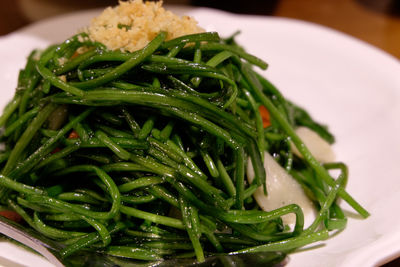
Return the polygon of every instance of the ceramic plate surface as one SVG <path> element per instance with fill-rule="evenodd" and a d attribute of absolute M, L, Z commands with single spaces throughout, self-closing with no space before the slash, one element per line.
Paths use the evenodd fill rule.
<path fill-rule="evenodd" d="M 242 32 L 237 39 L 251 53 L 269 62 L 269 68 L 264 74 L 279 88 L 286 97 L 304 107 L 319 121 L 328 124 L 338 140 L 334 147 L 338 160 L 349 164 L 350 176 L 347 190 L 373 214 L 367 220 L 362 220 L 343 202 L 343 206 L 350 216 L 347 228 L 341 233 L 324 242 L 320 243 L 318 248 L 291 254 L 288 266 L 371 266 L 386 262 L 400 254 L 400 214 L 397 207 L 400 202 L 400 137 L 400 65 L 399 61 L 382 51 L 356 39 L 324 27 L 300 21 L 274 17 L 242 16 L 209 9 L 172 7 L 180 13 L 184 12 L 196 18 L 202 26 L 209 30 L 216 30 L 223 36 L 228 36 L 238 30 Z M 0 38 L 0 79 L 1 83 L 0 96 L 0 108 L 2 109 L 14 93 L 19 69 L 23 67 L 30 51 L 35 48 L 43 48 L 51 43 L 63 41 L 89 22 L 90 18 L 98 14 L 99 10 L 81 12 L 45 20 L 16 32 Z M 3 241 L 0 245 L 0 265 L 11 266 L 18 264 L 33 266 L 52 266 L 42 258 Z"/>

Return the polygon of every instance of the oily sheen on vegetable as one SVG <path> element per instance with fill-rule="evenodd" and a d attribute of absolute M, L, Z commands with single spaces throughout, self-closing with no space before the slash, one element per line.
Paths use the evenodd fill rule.
<path fill-rule="evenodd" d="M 160 32 L 146 47 L 134 52 L 109 51 L 102 43 L 92 42 L 83 32 L 58 45 L 49 46 L 45 51 L 33 51 L 19 77 L 17 91 L 0 118 L 1 138 L 4 148 L 0 154 L 0 196 L 2 208 L 17 212 L 27 225 L 43 235 L 65 245 L 61 253 L 66 258 L 80 251 L 91 250 L 117 257 L 150 262 L 169 258 L 194 257 L 200 262 L 211 255 L 269 251 L 288 253 L 299 247 L 328 238 L 331 231 L 344 229 L 347 219 L 336 201 L 340 197 L 365 218 L 369 214 L 346 192 L 347 168 L 343 163 L 319 163 L 294 131 L 300 127 L 307 127 L 329 143 L 335 141 L 327 129 L 313 120 L 306 111 L 289 101 L 267 80 L 256 72 L 256 68 L 267 69 L 267 63 L 247 53 L 235 41 L 234 36 L 223 40 L 214 32 L 192 34 L 165 41 L 166 33 Z M 269 153 L 282 168 L 299 183 L 317 211 L 313 224 L 305 228 L 303 211 L 295 202 L 271 210 L 262 210 L 253 194 L 260 186 L 268 197 L 267 177 L 264 167 L 264 153 Z M 282 223 L 282 215 L 293 214 L 296 221 L 291 228 Z M 340 171 L 336 180 L 328 172 L 333 169 Z M 246 179 L 248 167 L 255 177 Z"/>

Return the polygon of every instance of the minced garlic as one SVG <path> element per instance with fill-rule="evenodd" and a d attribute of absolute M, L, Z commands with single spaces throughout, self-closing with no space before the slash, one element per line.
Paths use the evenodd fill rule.
<path fill-rule="evenodd" d="M 102 43 L 112 50 L 119 50 L 132 52 L 142 48 L 146 45 L 161 31 L 167 32 L 166 40 L 172 39 L 183 35 L 195 33 L 204 32 L 202 28 L 197 25 L 197 21 L 190 17 L 186 16 L 179 17 L 171 12 L 166 10 L 162 6 L 162 1 L 158 2 L 144 2 L 141 0 L 125 1 L 120 1 L 118 6 L 112 8 L 110 7 L 104 10 L 102 14 L 92 20 L 90 25 L 87 31 L 91 39 Z"/>

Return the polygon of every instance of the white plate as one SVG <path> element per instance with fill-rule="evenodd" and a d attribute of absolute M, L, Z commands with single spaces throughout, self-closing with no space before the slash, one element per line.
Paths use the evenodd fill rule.
<path fill-rule="evenodd" d="M 266 60 L 271 65 L 265 74 L 282 91 L 285 96 L 306 108 L 318 120 L 328 124 L 337 138 L 337 142 L 334 147 L 339 160 L 348 163 L 350 170 L 350 178 L 347 190 L 373 214 L 367 220 L 349 219 L 348 226 L 345 231 L 323 243 L 322 247 L 291 255 L 290 266 L 371 266 L 386 262 L 400 254 L 400 215 L 398 208 L 400 201 L 400 166 L 399 162 L 400 142 L 400 62 L 384 52 L 358 40 L 333 30 L 317 25 L 295 20 L 273 17 L 241 16 L 204 8 L 185 9 L 179 8 L 179 12 L 185 11 L 196 18 L 206 29 L 215 30 L 226 36 L 239 29 L 243 32 L 237 39 L 250 52 Z M 0 107 L 2 108 L 14 93 L 18 71 L 24 65 L 26 56 L 34 48 L 42 48 L 51 42 L 64 40 L 89 22 L 90 18 L 100 12 L 96 10 L 76 13 L 43 21 L 0 39 L 0 57 L 2 61 L 0 68 L 1 92 Z M 27 252 L 18 250 L 7 243 L 2 242 L 0 246 L 0 264 L 8 265 L 6 259 L 32 266 L 45 266 L 45 261 Z M 348 206 L 343 205 L 351 214 L 352 210 Z"/>

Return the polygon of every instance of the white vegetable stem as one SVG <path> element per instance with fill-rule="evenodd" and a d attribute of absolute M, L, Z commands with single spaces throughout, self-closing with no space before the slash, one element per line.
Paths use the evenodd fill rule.
<path fill-rule="evenodd" d="M 332 149 L 330 144 L 322 138 L 315 132 L 306 127 L 298 127 L 295 131 L 296 133 L 306 146 L 314 157 L 317 160 L 322 163 L 327 163 L 335 161 L 335 155 Z M 303 157 L 297 148 L 292 144 L 291 146 L 293 153 L 297 156 L 303 159 Z"/>
<path fill-rule="evenodd" d="M 296 204 L 300 206 L 303 211 L 306 221 L 306 226 L 309 222 L 309 217 L 314 214 L 315 209 L 312 203 L 305 194 L 301 186 L 291 175 L 287 173 L 285 169 L 280 166 L 268 152 L 264 152 L 264 167 L 266 171 L 266 184 L 268 192 L 267 196 L 264 194 L 262 185 L 257 189 L 253 195 L 259 206 L 265 211 L 269 211 L 291 204 Z M 282 216 L 283 224 L 293 225 L 295 222 L 295 214 L 289 214 Z M 253 182 L 254 176 L 253 168 L 251 164 L 251 160 L 249 160 L 247 171 L 247 178 L 249 183 Z"/>

